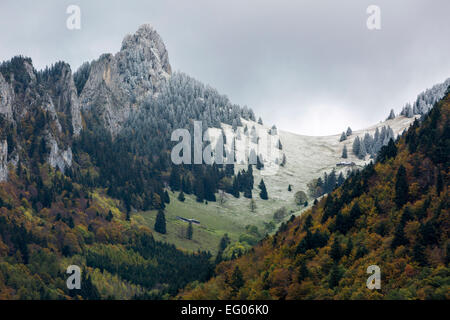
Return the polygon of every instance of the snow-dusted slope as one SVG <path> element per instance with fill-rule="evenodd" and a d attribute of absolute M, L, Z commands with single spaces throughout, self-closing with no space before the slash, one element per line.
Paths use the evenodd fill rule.
<path fill-rule="evenodd" d="M 352 145 L 354 140 L 358 135 L 361 139 L 367 133 L 374 135 L 376 128 L 380 128 L 390 126 L 393 130 L 396 136 L 401 133 L 410 126 L 414 119 L 399 116 L 394 119 L 382 122 L 363 130 L 356 131 L 343 142 L 339 142 L 340 134 L 328 136 L 309 136 L 301 135 L 279 130 L 278 134 L 283 147 L 280 152 L 285 154 L 287 161 L 284 167 L 280 166 L 277 173 L 273 175 L 266 175 L 262 176 L 260 171 L 254 169 L 255 185 L 257 185 L 262 177 L 266 184 L 270 199 L 292 202 L 295 192 L 301 190 L 307 192 L 307 183 L 316 178 L 323 176 L 323 172 L 330 172 L 334 167 L 337 172 L 349 170 L 349 167 L 339 167 L 335 165 L 342 161 L 353 162 L 358 166 L 362 166 L 370 160 L 368 155 L 363 161 L 352 154 Z M 263 131 L 268 132 L 269 128 L 250 121 L 243 120 L 243 125 L 249 128 L 253 126 L 259 131 Z M 348 153 L 348 159 L 342 159 L 341 156 L 344 145 L 347 145 Z M 289 183 L 293 189 L 291 193 L 287 191 Z"/>

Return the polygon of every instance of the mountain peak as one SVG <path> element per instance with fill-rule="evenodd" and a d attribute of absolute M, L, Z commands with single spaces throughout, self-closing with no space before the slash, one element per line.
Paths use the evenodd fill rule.
<path fill-rule="evenodd" d="M 92 62 L 89 67 L 89 75 L 81 94 L 81 104 L 83 109 L 89 109 L 95 107 L 105 121 L 106 126 L 112 133 L 116 133 L 127 118 L 131 110 L 138 107 L 143 100 L 149 96 L 157 95 L 172 73 L 166 48 L 160 36 L 150 24 L 144 24 L 132 35 L 126 35 L 123 40 L 121 50 L 114 55 L 103 55 L 97 60 Z"/>
<path fill-rule="evenodd" d="M 160 64 L 163 71 L 170 75 L 171 73 L 171 67 L 169 62 L 168 53 L 166 49 L 165 45 L 160 36 L 153 27 L 149 24 L 142 24 L 138 29 L 133 35 L 127 34 L 122 41 L 121 52 L 132 51 L 135 55 L 138 54 L 142 60 L 150 57 L 157 60 Z"/>
<path fill-rule="evenodd" d="M 151 24 L 142 24 L 137 30 L 134 34 L 127 34 L 124 38 L 122 44 L 122 50 L 130 46 L 133 46 L 136 42 L 150 40 L 154 40 L 155 38 L 159 38 L 157 39 L 162 42 L 159 35 Z"/>

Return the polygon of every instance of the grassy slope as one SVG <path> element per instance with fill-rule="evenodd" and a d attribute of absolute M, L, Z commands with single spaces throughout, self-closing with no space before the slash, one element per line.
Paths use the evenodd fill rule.
<path fill-rule="evenodd" d="M 225 203 L 221 206 L 218 202 L 202 203 L 195 202 L 195 197 L 187 195 L 185 202 L 180 202 L 177 198 L 178 193 L 170 193 L 171 200 L 165 210 L 167 226 L 167 234 L 164 235 L 154 232 L 155 239 L 175 244 L 179 248 L 192 251 L 203 250 L 210 250 L 214 255 L 217 251 L 219 241 L 226 232 L 233 241 L 237 241 L 240 235 L 246 232 L 245 226 L 250 224 L 257 226 L 259 230 L 263 230 L 263 221 L 269 221 L 272 217 L 273 209 L 277 208 L 277 204 L 270 200 L 266 201 L 259 199 L 255 199 L 258 207 L 253 214 L 249 208 L 249 199 L 243 198 L 236 199 L 228 195 Z M 140 225 L 144 225 L 152 229 L 154 225 L 156 216 L 156 211 L 138 212 L 132 216 L 132 222 Z M 184 233 L 188 225 L 186 222 L 177 219 L 176 216 L 196 219 L 200 221 L 200 225 L 193 225 L 194 231 L 192 240 L 185 239 Z"/>
<path fill-rule="evenodd" d="M 155 239 L 175 244 L 179 248 L 191 251 L 206 250 L 216 253 L 220 239 L 226 232 L 233 241 L 237 241 L 240 235 L 245 233 L 245 226 L 249 224 L 257 226 L 263 232 L 263 223 L 271 220 L 275 211 L 283 206 L 287 208 L 289 214 L 299 215 L 304 208 L 299 207 L 294 204 L 294 195 L 296 191 L 302 190 L 307 192 L 306 184 L 311 180 L 320 176 L 325 172 L 330 172 L 337 162 L 342 161 L 340 157 L 342 148 L 345 143 L 349 151 L 349 161 L 353 161 L 361 166 L 366 162 L 357 158 L 351 154 L 351 146 L 356 136 L 363 137 L 366 132 L 373 134 L 376 128 L 386 125 L 390 125 L 396 134 L 401 133 L 414 120 L 398 116 L 396 119 L 383 122 L 363 130 L 356 131 L 346 142 L 339 142 L 340 135 L 321 137 L 310 137 L 284 132 L 279 133 L 284 147 L 282 152 L 286 153 L 287 159 L 286 167 L 281 167 L 275 176 L 262 176 L 258 170 L 254 170 L 255 189 L 253 191 L 253 197 L 256 202 L 257 208 L 255 212 L 251 212 L 249 208 L 249 200 L 242 196 L 238 199 L 226 194 L 226 201 L 222 206 L 218 202 L 206 204 L 196 202 L 194 197 L 186 196 L 186 200 L 183 204 L 176 198 L 178 194 L 171 193 L 171 203 L 166 207 L 167 235 L 162 235 L 155 232 Z M 156 215 L 156 211 L 138 212 L 132 216 L 132 221 L 137 224 L 146 226 L 153 230 Z M 187 223 L 176 219 L 176 215 L 201 221 L 201 226 L 194 225 L 194 235 L 193 240 L 186 240 L 183 235 L 187 227 Z M 260 200 L 258 186 L 261 177 L 265 180 L 269 195 L 269 200 Z M 267 131 L 269 128 L 250 121 L 243 121 L 250 127 L 255 125 L 258 131 Z M 293 188 L 292 193 L 287 191 L 288 184 L 292 184 Z M 239 169 L 245 169 L 246 165 L 238 165 Z M 229 126 L 224 125 L 224 130 L 230 130 Z M 343 168 L 344 172 L 349 168 Z"/>

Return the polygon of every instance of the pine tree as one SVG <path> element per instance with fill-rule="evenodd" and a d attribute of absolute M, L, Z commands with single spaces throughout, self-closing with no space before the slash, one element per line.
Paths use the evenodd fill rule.
<path fill-rule="evenodd" d="M 283 152 L 282 160 L 280 164 L 280 166 L 284 167 L 286 164 L 287 158 L 286 160 L 286 156 Z"/>
<path fill-rule="evenodd" d="M 347 256 L 349 256 L 351 253 L 353 249 L 353 244 L 352 239 L 353 238 L 349 237 L 346 247 L 344 254 Z"/>
<path fill-rule="evenodd" d="M 426 266 L 427 264 L 427 258 L 425 252 L 425 247 L 421 244 L 418 241 L 413 248 L 413 254 L 414 260 L 418 262 L 420 266 Z"/>
<path fill-rule="evenodd" d="M 405 167 L 401 164 L 398 170 L 396 175 L 395 194 L 395 202 L 398 208 L 402 207 L 403 205 L 407 203 L 408 199 L 408 193 L 409 191 Z"/>
<path fill-rule="evenodd" d="M 396 156 L 397 154 L 397 148 L 394 142 L 391 138 L 386 146 L 382 146 L 378 154 L 377 159 L 379 162 L 383 163 L 387 161 L 387 160 Z"/>
<path fill-rule="evenodd" d="M 306 217 L 305 222 L 303 226 L 303 230 L 302 228 L 303 231 L 308 231 L 313 225 L 313 219 L 311 214 L 310 214 Z"/>
<path fill-rule="evenodd" d="M 166 234 L 166 222 L 165 215 L 163 210 L 158 210 L 158 211 L 155 222 L 154 229 L 157 232 L 162 234 Z"/>
<path fill-rule="evenodd" d="M 360 146 L 358 154 L 358 156 L 360 159 L 364 159 L 366 157 L 367 153 L 367 152 L 364 141 L 360 141 Z"/>
<path fill-rule="evenodd" d="M 215 262 L 216 264 L 220 263 L 223 259 L 222 255 L 225 250 L 230 243 L 231 242 L 229 236 L 228 238 L 228 234 L 224 234 L 219 243 L 218 253 L 217 254 Z"/>
<path fill-rule="evenodd" d="M 170 203 L 170 197 L 167 191 L 168 190 L 165 190 L 163 195 L 164 197 L 164 202 L 168 204 Z"/>
<path fill-rule="evenodd" d="M 239 188 L 240 190 L 239 185 L 237 177 L 234 177 L 233 179 L 232 190 L 232 194 L 235 198 L 239 198 L 240 197 Z"/>
<path fill-rule="evenodd" d="M 393 109 L 391 109 L 390 113 L 387 119 L 388 120 L 396 119 L 395 118 L 395 113 Z"/>
<path fill-rule="evenodd" d="M 196 201 L 199 202 L 203 202 L 205 198 L 205 194 L 204 185 L 203 179 L 201 177 L 197 177 L 195 180 L 194 191 L 195 196 L 196 194 Z"/>
<path fill-rule="evenodd" d="M 335 238 L 330 251 L 330 257 L 336 262 L 338 262 L 341 258 L 342 254 L 342 250 L 338 240 Z"/>
<path fill-rule="evenodd" d="M 257 170 L 261 170 L 264 166 L 263 162 L 260 160 L 260 156 L 257 156 L 257 160 L 256 167 Z"/>
<path fill-rule="evenodd" d="M 408 244 L 409 241 L 407 239 L 404 232 L 404 224 L 402 223 L 400 223 L 397 227 L 394 233 L 394 237 L 391 243 L 391 248 L 394 249 L 398 247 L 399 246 Z"/>
<path fill-rule="evenodd" d="M 99 300 L 101 297 L 99 292 L 95 285 L 92 282 L 90 275 L 86 276 L 88 277 L 84 276 L 81 283 L 80 296 L 87 300 Z"/>
<path fill-rule="evenodd" d="M 261 191 L 260 190 L 260 195 L 261 199 L 266 200 L 268 199 L 268 196 L 266 187 L 264 182 L 262 178 L 259 185 L 259 187 Z"/>
<path fill-rule="evenodd" d="M 242 272 L 241 271 L 237 265 L 236 265 L 234 270 L 231 276 L 230 285 L 234 294 L 235 294 L 243 287 L 245 283 Z"/>
<path fill-rule="evenodd" d="M 348 157 L 347 147 L 345 144 L 342 152 L 342 158 L 347 159 Z"/>
<path fill-rule="evenodd" d="M 252 190 L 249 188 L 247 188 L 245 189 L 243 194 L 245 198 L 252 199 Z"/>
<path fill-rule="evenodd" d="M 360 146 L 360 140 L 358 136 L 357 136 L 354 141 L 353 143 L 352 150 L 353 154 L 357 156 L 359 156 Z"/>
<path fill-rule="evenodd" d="M 282 145 L 281 140 L 278 140 L 277 147 L 280 151 L 281 150 L 283 149 Z"/>
<path fill-rule="evenodd" d="M 340 172 L 340 173 L 337 180 L 337 185 L 339 186 L 344 185 L 342 184 L 346 181 L 345 180 L 344 176 L 342 172 Z"/>
<path fill-rule="evenodd" d="M 172 191 L 176 191 L 180 190 L 181 186 L 181 182 L 180 177 L 179 170 L 178 166 L 174 165 L 173 167 L 172 165 L 172 169 L 169 180 L 169 185 L 172 190 Z"/>
<path fill-rule="evenodd" d="M 328 193 L 332 192 L 336 187 L 337 181 L 336 173 L 334 169 L 333 167 L 333 169 L 330 173 L 328 177 L 327 182 L 326 188 L 327 192 Z"/>
<path fill-rule="evenodd" d="M 188 177 L 184 177 L 182 181 L 183 181 L 182 186 L 182 191 L 186 194 L 191 194 L 192 192 L 192 186 L 191 179 Z"/>
<path fill-rule="evenodd" d="M 346 135 L 349 136 L 353 135 L 352 134 L 352 130 L 349 126 L 346 132 Z"/>
<path fill-rule="evenodd" d="M 303 262 L 300 266 L 298 274 L 298 283 L 300 283 L 304 280 L 309 276 L 309 271 L 306 265 L 306 262 Z"/>
<path fill-rule="evenodd" d="M 331 269 L 329 281 L 329 287 L 333 289 L 335 287 L 339 285 L 339 282 L 342 276 L 341 272 L 338 265 L 336 264 L 335 263 Z"/>

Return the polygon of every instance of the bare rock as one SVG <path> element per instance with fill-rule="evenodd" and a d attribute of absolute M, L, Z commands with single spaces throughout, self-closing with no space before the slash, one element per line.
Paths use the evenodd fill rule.
<path fill-rule="evenodd" d="M 104 54 L 97 60 L 92 62 L 88 79 L 82 91 L 80 98 L 81 107 L 85 110 L 90 110 L 100 116 L 106 126 L 112 134 L 117 133 L 124 121 L 128 118 L 130 111 L 138 107 L 141 102 L 149 96 L 157 95 L 160 91 L 164 82 L 170 77 L 172 71 L 165 46 L 157 32 L 149 25 L 142 25 L 134 35 L 128 35 L 123 39 L 121 50 L 114 55 L 110 54 Z"/>

